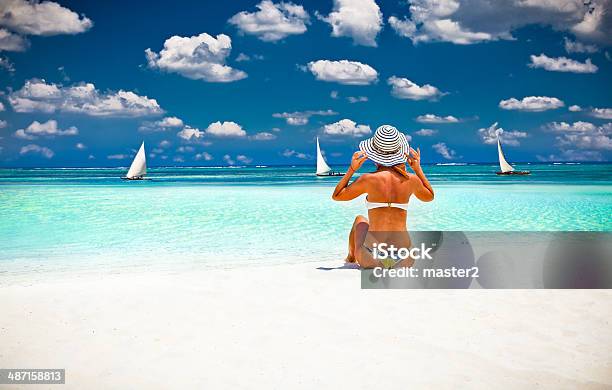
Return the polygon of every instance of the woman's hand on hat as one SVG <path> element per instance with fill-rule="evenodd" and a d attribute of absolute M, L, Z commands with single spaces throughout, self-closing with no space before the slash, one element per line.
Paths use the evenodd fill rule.
<path fill-rule="evenodd" d="M 416 171 L 421 169 L 420 164 L 420 148 L 417 148 L 417 150 L 415 150 L 411 147 L 409 152 L 405 153 L 405 154 L 407 158 L 407 162 L 411 169 L 416 172 Z"/>
<path fill-rule="evenodd" d="M 358 151 L 353 154 L 350 166 L 351 169 L 356 172 L 363 164 L 367 158 L 367 154 L 362 151 Z"/>

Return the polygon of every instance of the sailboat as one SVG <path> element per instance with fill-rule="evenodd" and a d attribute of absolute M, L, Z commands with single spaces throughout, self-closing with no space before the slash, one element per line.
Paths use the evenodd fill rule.
<path fill-rule="evenodd" d="M 499 163 L 501 171 L 495 173 L 498 175 L 529 175 L 531 171 L 516 171 L 513 166 L 509 164 L 506 160 L 501 147 L 500 139 L 498 137 L 497 141 L 498 151 Z"/>
<path fill-rule="evenodd" d="M 317 159 L 316 176 L 340 176 L 344 173 L 336 172 L 332 171 L 331 167 L 327 164 L 321 152 L 318 136 L 316 140 L 317 152 Z"/>
<path fill-rule="evenodd" d="M 125 177 L 122 177 L 122 179 L 129 180 L 144 180 L 144 176 L 146 173 L 146 156 L 145 152 L 144 141 L 143 141 L 140 148 L 137 153 Z"/>

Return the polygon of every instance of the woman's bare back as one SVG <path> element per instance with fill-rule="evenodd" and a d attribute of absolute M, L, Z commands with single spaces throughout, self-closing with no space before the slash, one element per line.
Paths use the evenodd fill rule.
<path fill-rule="evenodd" d="M 363 175 L 368 185 L 366 191 L 368 202 L 385 203 L 398 203 L 403 204 L 408 203 L 409 199 L 413 192 L 413 184 L 410 177 L 405 177 L 392 169 L 380 168 L 378 171 Z M 370 230 L 381 231 L 394 231 L 405 230 L 407 214 L 406 210 L 394 207 L 381 207 L 368 210 L 368 217 L 370 226 Z"/>

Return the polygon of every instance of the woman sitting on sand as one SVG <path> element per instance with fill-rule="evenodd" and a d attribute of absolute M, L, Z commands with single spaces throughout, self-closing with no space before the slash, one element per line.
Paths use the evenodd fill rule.
<path fill-rule="evenodd" d="M 420 165 L 420 151 L 410 148 L 405 136 L 394 127 L 389 125 L 383 125 L 378 128 L 372 138 L 362 141 L 359 146 L 360 151 L 353 154 L 350 168 L 336 186 L 332 198 L 337 201 L 348 201 L 366 193 L 366 206 L 368 210 L 368 218 L 358 215 L 355 219 L 349 235 L 349 247 L 346 262 L 356 262 L 363 268 L 382 267 L 384 263 L 374 257 L 370 249 L 374 242 L 392 244 L 397 247 L 410 248 L 410 239 L 406 227 L 408 199 L 413 194 L 422 201 L 428 202 L 434 199 L 434 192 Z M 350 184 L 348 184 L 353 174 L 362 166 L 366 159 L 372 160 L 377 168 L 375 172 L 363 174 Z M 412 266 L 413 260 L 409 258 L 397 265 Z M 406 161 L 415 174 L 408 173 L 405 165 Z"/>

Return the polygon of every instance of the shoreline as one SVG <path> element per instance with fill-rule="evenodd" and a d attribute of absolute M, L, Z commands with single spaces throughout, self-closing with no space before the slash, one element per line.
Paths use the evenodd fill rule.
<path fill-rule="evenodd" d="M 345 269 L 326 271 L 315 268 L 337 264 L 315 262 L 303 264 L 269 265 L 231 269 L 211 269 L 169 273 L 147 272 L 91 275 L 73 275 L 69 278 L 42 281 L 27 285 L 0 286 L 3 314 L 0 318 L 0 367 L 66 368 L 66 388 L 141 388 L 248 387 L 258 386 L 312 388 L 367 387 L 397 388 L 412 385 L 421 388 L 455 388 L 459 384 L 477 388 L 505 387 L 584 388 L 598 389 L 612 386 L 612 360 L 608 354 L 612 344 L 611 307 L 612 290 L 468 290 L 464 291 L 416 290 L 360 290 L 358 272 Z"/>

